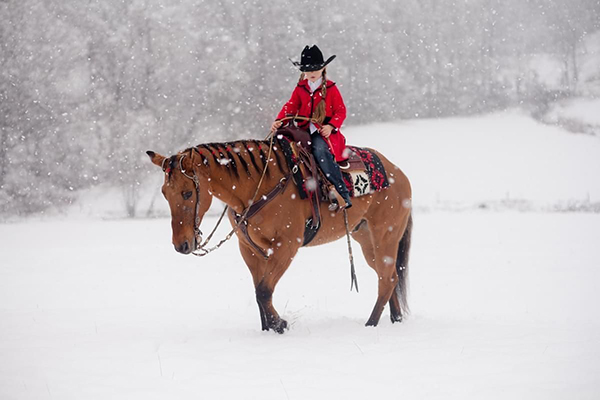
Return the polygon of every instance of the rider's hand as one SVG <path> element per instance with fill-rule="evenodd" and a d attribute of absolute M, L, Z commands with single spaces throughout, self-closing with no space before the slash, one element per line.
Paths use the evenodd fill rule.
<path fill-rule="evenodd" d="M 319 131 L 324 138 L 328 138 L 331 134 L 333 130 L 333 127 L 330 125 L 323 125 Z"/>
<path fill-rule="evenodd" d="M 281 122 L 283 121 L 274 121 L 271 127 L 271 133 L 274 133 L 277 129 L 281 127 L 283 123 Z"/>

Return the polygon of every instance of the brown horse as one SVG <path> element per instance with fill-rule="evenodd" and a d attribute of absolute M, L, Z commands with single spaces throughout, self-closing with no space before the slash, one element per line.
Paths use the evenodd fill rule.
<path fill-rule="evenodd" d="M 287 322 L 279 316 L 272 303 L 272 297 L 275 287 L 301 246 L 307 219 L 312 215 L 309 200 L 301 199 L 296 185 L 286 183 L 290 178 L 290 169 L 284 159 L 280 148 L 273 147 L 272 156 L 268 159 L 269 141 L 237 141 L 235 142 L 206 144 L 185 150 L 167 158 L 151 151 L 147 152 L 152 162 L 163 169 L 165 176 L 162 192 L 169 204 L 171 212 L 172 241 L 176 251 L 188 255 L 200 245 L 199 225 L 214 196 L 225 203 L 238 215 L 242 215 L 255 195 L 260 179 L 264 175 L 256 199 L 268 195 L 279 184 L 280 192 L 257 213 L 247 219 L 247 236 L 237 230 L 240 252 L 252 275 L 263 330 L 272 329 L 281 334 L 287 327 Z M 371 150 L 378 155 L 386 170 L 390 185 L 386 189 L 353 199 L 353 206 L 348 209 L 348 226 L 354 239 L 360 244 L 367 262 L 378 274 L 378 297 L 366 326 L 377 326 L 385 305 L 389 301 L 391 322 L 400 322 L 404 313 L 408 312 L 407 300 L 408 256 L 410 246 L 412 222 L 411 211 L 411 189 L 409 181 L 402 171 L 378 152 Z M 345 235 L 346 229 L 342 212 L 337 213 L 326 211 L 321 215 L 323 225 L 309 245 L 314 246 L 334 241 Z M 230 223 L 235 226 L 234 216 L 229 214 Z"/>

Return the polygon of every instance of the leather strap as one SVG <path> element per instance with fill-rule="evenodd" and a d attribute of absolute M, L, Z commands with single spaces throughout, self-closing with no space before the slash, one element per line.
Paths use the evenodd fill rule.
<path fill-rule="evenodd" d="M 248 231 L 248 225 L 247 220 L 255 215 L 278 195 L 284 191 L 290 179 L 289 175 L 280 180 L 280 182 L 268 193 L 260 198 L 260 200 L 252 204 L 249 209 L 243 222 L 240 224 L 239 228 L 250 245 L 262 256 L 266 259 L 270 256 L 262 250 L 250 237 Z M 238 214 L 233 211 L 231 211 L 236 223 L 238 223 L 244 213 Z"/>

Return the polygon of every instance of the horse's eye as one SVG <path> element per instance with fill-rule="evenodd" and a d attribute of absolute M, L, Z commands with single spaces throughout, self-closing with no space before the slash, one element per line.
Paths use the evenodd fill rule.
<path fill-rule="evenodd" d="M 188 191 L 183 193 L 182 192 L 182 196 L 184 200 L 188 200 L 192 195 L 192 191 Z"/>

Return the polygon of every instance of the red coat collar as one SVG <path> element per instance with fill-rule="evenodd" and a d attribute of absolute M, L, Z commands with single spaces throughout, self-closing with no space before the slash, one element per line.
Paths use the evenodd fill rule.
<path fill-rule="evenodd" d="M 310 87 L 308 83 L 308 79 L 304 79 L 297 84 L 298 87 L 301 87 L 308 91 L 310 94 Z M 334 83 L 336 82 L 330 81 L 332 80 L 327 80 L 326 83 L 326 88 L 328 89 L 336 84 Z"/>

